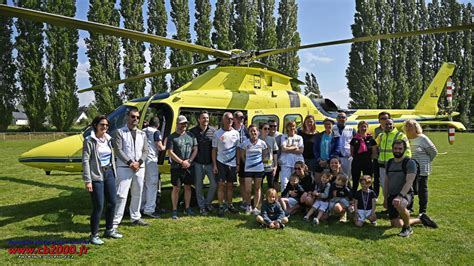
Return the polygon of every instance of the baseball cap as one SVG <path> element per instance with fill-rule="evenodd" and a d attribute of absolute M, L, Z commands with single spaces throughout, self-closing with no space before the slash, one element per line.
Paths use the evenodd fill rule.
<path fill-rule="evenodd" d="M 177 119 L 177 123 L 179 124 L 184 123 L 188 123 L 188 122 L 187 118 L 183 115 L 179 115 Z"/>

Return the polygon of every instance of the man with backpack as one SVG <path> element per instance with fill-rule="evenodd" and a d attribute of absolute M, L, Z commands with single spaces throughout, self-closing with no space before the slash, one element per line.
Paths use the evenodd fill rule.
<path fill-rule="evenodd" d="M 386 172 L 386 181 L 383 188 L 384 196 L 384 206 L 388 211 L 391 225 L 395 227 L 402 227 L 402 229 L 398 236 L 405 237 L 409 236 L 414 232 L 410 225 L 418 224 L 422 224 L 429 227 L 437 228 L 437 225 L 428 215 L 424 214 L 417 218 L 410 218 L 410 213 L 407 207 L 413 201 L 413 190 L 412 185 L 417 173 L 419 170 L 416 161 L 404 156 L 404 154 L 407 148 L 407 143 L 403 140 L 394 140 L 392 147 L 393 158 L 388 160 L 385 166 Z"/>

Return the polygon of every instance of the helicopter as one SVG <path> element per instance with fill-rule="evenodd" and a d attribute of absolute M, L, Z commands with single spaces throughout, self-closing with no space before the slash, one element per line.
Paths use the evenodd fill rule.
<path fill-rule="evenodd" d="M 215 58 L 189 65 L 171 68 L 111 82 L 80 90 L 78 92 L 90 91 L 150 77 L 215 65 L 217 67 L 210 69 L 171 93 L 162 93 L 128 101 L 109 114 L 110 125 L 109 133 L 126 125 L 127 112 L 132 105 L 140 110 L 139 128 L 143 127 L 146 118 L 159 117 L 161 123 L 159 129 L 165 138 L 175 130 L 177 115 L 185 115 L 191 122 L 201 110 L 206 109 L 212 118 L 221 117 L 224 112 L 242 111 L 246 117 L 249 124 L 257 124 L 270 120 L 275 120 L 280 133 L 288 121 L 294 121 L 300 126 L 305 116 L 310 115 L 315 117 L 317 130 L 323 130 L 323 119 L 328 118 L 334 119 L 339 111 L 345 111 L 348 116 L 347 125 L 356 126 L 359 121 L 365 120 L 371 125 L 378 125 L 378 113 L 385 110 L 391 114 L 396 126 L 400 127 L 406 119 L 416 119 L 421 125 L 443 125 L 449 127 L 450 137 L 455 130 L 466 130 L 463 124 L 452 120 L 458 113 L 449 108 L 447 112 L 441 112 L 438 106 L 439 99 L 455 69 L 455 65 L 451 63 L 444 63 L 414 109 L 373 109 L 343 110 L 334 104 L 331 100 L 307 96 L 292 90 L 292 83 L 302 85 L 302 82 L 262 63 L 258 59 L 273 55 L 305 49 L 334 45 L 449 32 L 474 29 L 473 24 L 361 37 L 305 45 L 294 47 L 253 51 L 232 50 L 225 51 L 145 33 L 117 27 L 29 9 L 0 5 L 0 15 L 10 16 L 126 38 L 153 43 L 187 51 L 208 55 Z M 19 162 L 28 166 L 43 169 L 48 176 L 54 170 L 73 172 L 82 172 L 81 156 L 83 139 L 89 135 L 92 129 L 88 127 L 82 133 L 45 144 L 24 153 L 19 157 Z M 165 153 L 160 153 L 158 163 L 166 166 L 167 162 Z M 160 170 L 166 173 L 169 167 L 164 167 Z"/>

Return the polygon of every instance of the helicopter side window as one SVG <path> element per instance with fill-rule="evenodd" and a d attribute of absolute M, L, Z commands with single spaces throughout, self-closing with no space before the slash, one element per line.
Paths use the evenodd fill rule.
<path fill-rule="evenodd" d="M 209 117 L 209 125 L 217 129 L 219 129 L 222 125 L 221 126 L 221 121 L 222 117 L 225 112 L 229 112 L 233 113 L 237 110 L 215 109 L 204 109 L 208 111 Z M 198 125 L 198 121 L 197 121 L 199 114 L 203 109 L 201 108 L 181 108 L 179 112 L 180 115 L 185 115 L 189 122 L 188 129 L 190 129 L 195 126 Z M 242 111 L 246 117 L 247 116 L 247 112 L 243 109 Z"/>
<path fill-rule="evenodd" d="M 279 120 L 278 116 L 274 115 L 257 115 L 252 118 L 252 124 L 257 125 L 259 128 L 261 123 L 266 123 L 269 121 L 267 120 L 272 120 L 276 121 L 277 125 L 277 129 L 279 126 Z"/>
<path fill-rule="evenodd" d="M 289 115 L 285 115 L 284 119 L 284 123 L 283 128 L 284 133 L 286 133 L 286 128 L 285 128 L 287 123 L 291 121 L 295 121 L 296 122 L 296 126 L 297 128 L 301 127 L 303 120 L 302 116 L 298 114 L 287 114 Z"/>

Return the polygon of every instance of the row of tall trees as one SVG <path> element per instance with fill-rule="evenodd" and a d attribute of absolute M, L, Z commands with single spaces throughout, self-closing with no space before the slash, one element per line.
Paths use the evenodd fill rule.
<path fill-rule="evenodd" d="M 41 128 L 46 116 L 50 115 L 52 124 L 59 130 L 67 130 L 71 127 L 78 108 L 76 77 L 78 50 L 78 31 L 61 27 L 19 19 L 14 23 L 10 17 L 0 17 L 0 98 L 2 102 L 0 106 L 0 130 L 5 130 L 10 122 L 15 103 L 22 103 L 30 123 L 30 128 L 35 131 Z M 280 0 L 277 8 L 274 0 L 217 0 L 213 9 L 210 0 L 195 0 L 194 4 L 196 21 L 193 27 L 196 34 L 195 43 L 204 46 L 225 50 L 236 49 L 248 50 L 281 48 L 300 45 L 300 38 L 297 29 L 297 0 Z M 172 38 L 191 43 L 189 0 L 170 0 L 171 10 L 167 12 L 164 0 L 149 1 L 139 0 L 120 0 L 120 7 L 116 8 L 116 0 L 89 0 L 88 20 L 119 27 L 121 19 L 125 28 L 145 32 L 143 9 L 147 9 L 147 32 L 155 35 L 167 36 L 167 26 L 169 18 L 174 23 L 176 31 Z M 89 81 L 93 86 L 119 79 L 122 58 L 125 78 L 145 73 L 145 46 L 142 42 L 95 33 L 90 33 L 85 40 L 89 62 Z M 95 105 L 100 113 L 109 113 L 124 100 L 144 96 L 145 80 L 126 83 L 120 94 L 118 85 L 95 91 Z M 208 59 L 208 56 L 172 49 L 167 54 L 168 48 L 150 44 L 150 71 L 158 71 L 166 67 L 168 57 L 171 67 L 186 65 Z M 16 6 L 74 17 L 76 12 L 76 0 L 14 0 Z M 193 76 L 205 72 L 207 68 L 173 73 L 169 85 L 164 76 L 150 78 L 151 94 L 176 89 L 191 80 Z M 296 77 L 298 73 L 299 58 L 295 52 L 262 59 L 263 62 Z M 50 114 L 46 113 L 49 105 L 55 110 Z M 12 57 L 14 48 L 18 52 L 16 58 Z M 18 33 L 13 37 L 13 26 Z M 2 4 L 7 0 L 0 0 Z"/>
<path fill-rule="evenodd" d="M 457 68 L 453 76 L 456 87 L 454 98 L 454 108 L 461 113 L 460 120 L 466 124 L 470 124 L 470 115 L 473 110 L 472 100 L 473 94 L 473 68 L 472 56 L 474 51 L 472 47 L 473 35 L 471 31 L 444 34 L 428 35 L 423 36 L 352 44 L 350 54 L 350 61 L 346 73 L 351 100 L 350 108 L 413 108 L 420 98 L 423 92 L 429 85 L 443 62 L 456 62 Z M 472 4 L 461 4 L 454 0 L 434 0 L 427 4 L 424 0 L 356 0 L 356 11 L 352 28 L 354 37 L 397 32 L 409 31 L 470 23 L 473 10 Z M 446 109 L 443 99 L 440 104 L 442 109 Z"/>

